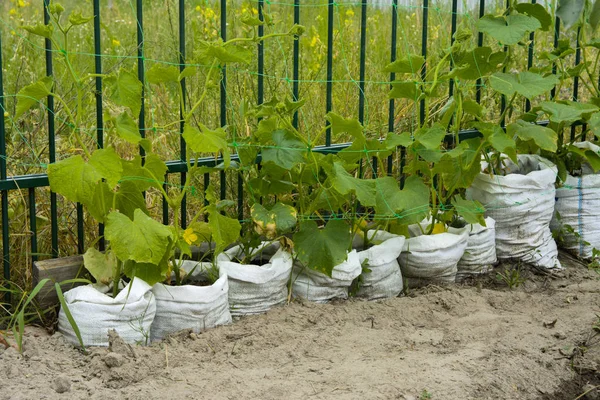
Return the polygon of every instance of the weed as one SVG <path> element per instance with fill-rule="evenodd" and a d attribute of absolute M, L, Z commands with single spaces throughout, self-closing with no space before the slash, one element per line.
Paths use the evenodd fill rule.
<path fill-rule="evenodd" d="M 425 389 L 424 388 L 419 397 L 419 400 L 429 400 L 433 398 L 431 393 L 427 390 Z"/>
<path fill-rule="evenodd" d="M 527 279 L 522 275 L 521 266 L 514 266 L 516 267 L 507 268 L 502 271 L 497 273 L 496 278 L 500 281 L 505 283 L 508 287 L 511 290 L 518 287 L 524 283 Z"/>

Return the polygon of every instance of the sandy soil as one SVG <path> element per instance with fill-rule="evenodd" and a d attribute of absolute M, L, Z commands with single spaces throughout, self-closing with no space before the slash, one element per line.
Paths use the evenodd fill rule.
<path fill-rule="evenodd" d="M 320 305 L 294 302 L 288 306 L 272 310 L 265 315 L 243 318 L 232 325 L 211 330 L 198 335 L 182 332 L 165 341 L 146 348 L 124 345 L 117 336 L 109 349 L 93 348 L 87 356 L 66 344 L 59 334 L 50 335 L 40 328 L 28 327 L 24 354 L 19 356 L 13 348 L 0 351 L 0 399 L 114 399 L 357 399 L 573 399 L 600 383 L 600 336 L 593 329 L 600 313 L 600 276 L 575 262 L 562 260 L 569 268 L 554 277 L 523 273 L 528 279 L 521 287 L 510 291 L 491 276 L 464 285 L 445 287 L 433 286 L 413 291 L 409 295 L 379 302 L 351 301 Z M 600 393 L 592 390 L 581 398 L 598 400 Z"/>

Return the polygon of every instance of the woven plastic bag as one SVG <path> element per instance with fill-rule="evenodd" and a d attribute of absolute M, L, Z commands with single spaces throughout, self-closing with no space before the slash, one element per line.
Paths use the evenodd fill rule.
<path fill-rule="evenodd" d="M 485 215 L 496 220 L 496 250 L 498 259 L 515 259 L 545 269 L 561 268 L 556 245 L 551 233 L 549 225 L 554 212 L 555 194 L 555 182 L 557 175 L 557 168 L 553 163 L 537 155 L 518 155 L 518 165 L 507 159 L 505 171 L 508 173 L 504 176 L 498 175 L 491 176 L 482 172 L 477 176 L 472 185 L 467 191 L 467 197 L 481 202 L 486 210 Z M 487 163 L 482 163 L 482 170 L 488 167 Z"/>
<path fill-rule="evenodd" d="M 185 329 L 191 329 L 196 333 L 216 326 L 229 324 L 232 320 L 229 308 L 228 294 L 229 290 L 228 279 L 226 273 L 221 273 L 219 278 L 211 286 L 198 286 L 193 284 L 178 286 L 171 286 L 160 283 L 155 284 L 152 289 L 156 299 L 156 315 L 151 328 L 151 341 L 161 340 L 169 334 Z M 209 263 L 201 263 L 185 260 L 181 268 L 187 272 L 192 279 L 199 280 L 205 279 L 206 271 L 213 265 Z"/>
<path fill-rule="evenodd" d="M 109 346 L 108 331 L 114 329 L 126 343 L 146 345 L 149 341 L 151 327 L 156 311 L 156 302 L 150 286 L 143 280 L 136 278 L 121 290 L 115 298 L 108 296 L 109 287 L 102 285 L 89 285 L 77 287 L 64 293 L 65 301 L 79 329 L 84 346 Z M 61 308 L 58 320 L 58 329 L 68 341 L 75 345 L 79 345 L 78 339 L 65 314 Z"/>
<path fill-rule="evenodd" d="M 217 266 L 220 272 L 228 275 L 229 289 L 229 303 L 232 316 L 263 313 L 271 308 L 285 303 L 287 299 L 287 284 L 291 273 L 293 262 L 291 254 L 283 249 L 279 249 L 271 256 L 273 249 L 277 247 L 268 242 L 264 242 L 261 246 L 252 252 L 258 254 L 257 259 L 267 257 L 269 261 L 262 265 L 248 264 L 241 264 L 233 260 L 244 258 L 242 246 L 236 246 L 219 255 L 217 259 Z"/>
<path fill-rule="evenodd" d="M 593 248 L 600 250 L 600 174 L 595 174 L 589 165 L 583 164 L 580 176 L 574 176 L 568 175 L 566 181 L 556 191 L 555 213 L 550 226 L 553 231 L 559 231 L 560 246 L 576 256 L 590 260 L 593 256 Z M 573 144 L 582 149 L 593 151 L 600 154 L 600 147 L 588 142 L 583 142 Z"/>
<path fill-rule="evenodd" d="M 492 270 L 494 265 L 497 261 L 495 239 L 495 221 L 490 217 L 485 218 L 486 225 L 477 224 L 467 225 L 468 235 L 467 245 L 463 256 L 459 261 L 457 265 L 457 274 L 456 281 L 461 282 L 467 277 L 486 273 Z M 448 230 L 452 231 L 453 227 Z"/>

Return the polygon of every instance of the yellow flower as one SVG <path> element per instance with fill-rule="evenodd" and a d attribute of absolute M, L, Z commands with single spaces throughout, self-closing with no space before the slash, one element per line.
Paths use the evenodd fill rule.
<path fill-rule="evenodd" d="M 252 14 L 256 15 L 258 14 L 258 10 L 257 9 L 253 7 L 252 10 Z"/>
<path fill-rule="evenodd" d="M 6 110 L 4 113 L 4 117 L 7 118 L 9 117 L 9 114 Z"/>
<path fill-rule="evenodd" d="M 16 9 L 12 8 L 11 8 L 9 12 L 9 15 L 13 16 L 17 14 L 17 13 Z"/>
<path fill-rule="evenodd" d="M 196 6 L 195 10 L 198 12 L 202 11 L 201 10 L 201 8 L 198 4 L 198 6 Z"/>
<path fill-rule="evenodd" d="M 21 7 L 26 7 L 24 6 L 29 5 L 23 0 L 18 0 L 18 6 Z"/>
<path fill-rule="evenodd" d="M 183 235 L 183 239 L 190 245 L 198 240 L 198 237 L 194 232 L 192 228 L 188 228 L 184 231 Z"/>
<path fill-rule="evenodd" d="M 348 9 L 345 14 L 346 14 L 346 17 L 350 17 L 349 18 L 354 16 L 355 14 L 353 10 L 352 9 Z"/>
<path fill-rule="evenodd" d="M 310 43 L 310 47 L 315 47 L 317 43 L 318 39 L 317 36 L 313 36 L 313 37 Z"/>
<path fill-rule="evenodd" d="M 116 39 L 112 39 L 112 44 L 114 47 L 119 46 L 121 45 L 120 41 Z"/>

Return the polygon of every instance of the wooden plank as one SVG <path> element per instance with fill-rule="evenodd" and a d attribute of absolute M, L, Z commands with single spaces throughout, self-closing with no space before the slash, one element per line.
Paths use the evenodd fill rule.
<path fill-rule="evenodd" d="M 85 272 L 83 265 L 83 257 L 80 255 L 75 256 L 37 261 L 33 265 L 33 288 L 43 279 L 50 279 L 50 282 L 45 285 L 36 297 L 41 307 L 46 308 L 58 305 L 59 301 L 55 290 L 54 283 L 72 279 L 79 277 Z M 82 283 L 70 284 L 61 285 L 63 292 L 81 284 Z"/>

